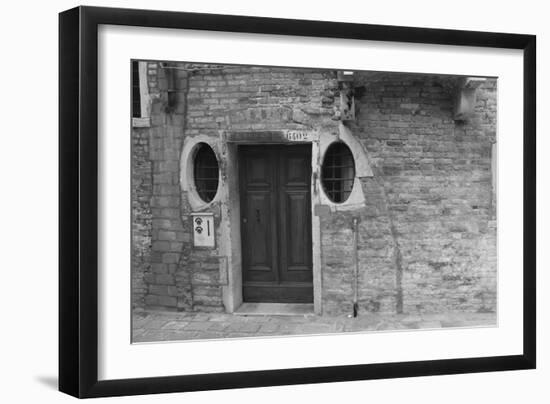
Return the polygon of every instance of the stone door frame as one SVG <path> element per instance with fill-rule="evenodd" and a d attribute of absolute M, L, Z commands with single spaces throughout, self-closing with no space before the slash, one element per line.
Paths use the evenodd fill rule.
<path fill-rule="evenodd" d="M 317 315 L 322 313 L 321 293 L 321 252 L 320 221 L 314 212 L 314 207 L 320 204 L 320 185 L 318 181 L 320 173 L 320 134 L 316 131 L 308 132 L 309 137 L 305 140 L 296 141 L 287 139 L 288 131 L 229 131 L 224 133 L 222 143 L 224 157 L 226 162 L 224 184 L 225 188 L 224 198 L 227 203 L 222 205 L 222 218 L 220 240 L 220 250 L 223 249 L 227 254 L 227 285 L 223 287 L 223 301 L 227 312 L 235 312 L 243 302 L 242 295 L 242 271 L 240 215 L 240 194 L 238 170 L 238 145 L 261 145 L 300 144 L 311 144 L 311 170 L 312 174 L 311 189 L 312 261 L 313 283 L 313 301 L 314 311 Z"/>
<path fill-rule="evenodd" d="M 210 211 L 219 209 L 220 222 L 216 234 L 220 267 L 220 283 L 222 287 L 222 299 L 226 312 L 233 313 L 243 304 L 242 292 L 242 278 L 240 192 L 238 169 L 238 145 L 249 145 L 301 143 L 311 144 L 311 199 L 313 302 L 315 314 L 322 314 L 322 269 L 320 217 L 331 212 L 355 210 L 364 208 L 366 203 L 361 184 L 359 179 L 373 176 L 370 161 L 365 149 L 344 124 L 339 121 L 338 128 L 310 130 L 262 130 L 220 131 L 217 136 L 199 135 L 185 139 L 181 157 L 180 176 L 182 191 L 187 192 L 187 198 L 193 212 Z M 353 154 L 355 166 L 355 179 L 352 195 L 343 203 L 332 203 L 324 192 L 320 183 L 322 159 L 329 145 L 336 141 L 342 141 L 349 146 Z M 215 198 L 207 204 L 200 202 L 190 178 L 193 154 L 197 144 L 203 142 L 209 144 L 217 155 L 220 168 L 220 185 Z"/>

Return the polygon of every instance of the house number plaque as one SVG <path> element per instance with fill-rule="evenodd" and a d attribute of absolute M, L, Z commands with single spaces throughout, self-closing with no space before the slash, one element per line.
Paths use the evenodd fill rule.
<path fill-rule="evenodd" d="M 310 131 L 292 130 L 290 130 L 285 133 L 286 138 L 288 141 L 297 142 L 307 142 L 312 141 L 314 136 L 314 132 Z"/>

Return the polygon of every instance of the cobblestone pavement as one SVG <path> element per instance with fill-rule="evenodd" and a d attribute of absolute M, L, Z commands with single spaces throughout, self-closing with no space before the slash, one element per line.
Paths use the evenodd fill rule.
<path fill-rule="evenodd" d="M 433 315 L 362 315 L 355 318 L 306 315 L 299 316 L 257 315 L 250 316 L 221 313 L 197 313 L 142 311 L 133 314 L 133 342 L 175 341 L 180 340 L 253 337 L 264 336 L 320 334 L 346 332 L 399 330 L 416 329 L 432 329 L 462 327 L 496 326 L 496 313 L 449 313 Z"/>

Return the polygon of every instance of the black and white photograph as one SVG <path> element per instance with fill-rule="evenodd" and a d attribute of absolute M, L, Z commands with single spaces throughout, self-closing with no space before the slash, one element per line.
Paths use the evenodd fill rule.
<path fill-rule="evenodd" d="M 110 0 L 39 2 L 6 2 L 2 30 L 3 125 L 2 186 L 2 284 L 1 403 L 69 404 L 83 398 L 118 404 L 190 404 L 397 403 L 448 404 L 547 403 L 550 374 L 550 315 L 550 211 L 550 157 L 550 121 L 544 118 L 550 107 L 550 26 L 543 2 L 463 1 L 445 4 L 435 0 L 367 2 L 221 0 L 183 1 Z"/>
<path fill-rule="evenodd" d="M 498 78 L 461 75 L 202 63 L 184 61 L 130 60 L 131 75 L 132 275 L 132 343 L 207 339 L 270 337 L 299 335 L 489 327 L 498 326 L 497 197 L 497 120 Z"/>

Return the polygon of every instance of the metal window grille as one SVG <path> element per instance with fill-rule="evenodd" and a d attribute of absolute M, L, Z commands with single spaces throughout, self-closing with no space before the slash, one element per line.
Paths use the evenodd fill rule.
<path fill-rule="evenodd" d="M 218 188 L 219 174 L 219 169 L 217 160 L 214 151 L 205 143 L 199 145 L 194 161 L 194 181 L 197 192 L 202 200 L 206 202 L 212 201 L 216 194 Z"/>
<path fill-rule="evenodd" d="M 322 168 L 322 184 L 325 192 L 331 201 L 338 203 L 345 202 L 348 198 L 352 191 L 355 174 L 355 168 L 353 156 L 350 149 L 343 142 L 338 142 L 330 145 L 326 152 Z"/>
<path fill-rule="evenodd" d="M 141 99 L 140 93 L 139 70 L 139 61 L 132 61 L 132 117 L 138 118 L 141 117 Z"/>

